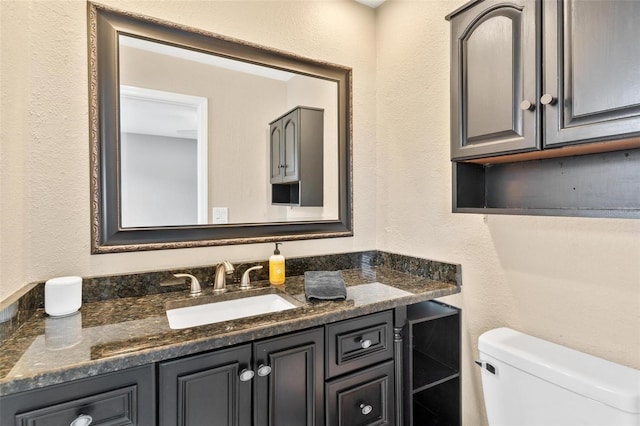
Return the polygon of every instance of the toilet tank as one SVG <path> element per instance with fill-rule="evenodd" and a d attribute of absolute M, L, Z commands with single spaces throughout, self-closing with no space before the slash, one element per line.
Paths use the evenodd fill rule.
<path fill-rule="evenodd" d="M 640 371 L 599 358 L 507 328 L 498 328 L 482 334 L 478 341 L 480 358 L 477 362 L 482 368 L 482 383 L 487 414 L 490 426 L 541 425 L 594 425 L 605 426 L 640 425 Z"/>

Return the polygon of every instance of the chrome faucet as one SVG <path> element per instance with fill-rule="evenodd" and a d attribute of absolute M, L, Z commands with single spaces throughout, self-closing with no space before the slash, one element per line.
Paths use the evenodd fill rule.
<path fill-rule="evenodd" d="M 230 275 L 234 271 L 234 267 L 229 261 L 224 261 L 218 265 L 215 272 L 213 292 L 216 293 L 222 293 L 226 291 L 226 275 Z"/>

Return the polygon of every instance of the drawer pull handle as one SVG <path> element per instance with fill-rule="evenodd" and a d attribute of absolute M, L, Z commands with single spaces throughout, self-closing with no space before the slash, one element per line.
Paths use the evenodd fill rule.
<path fill-rule="evenodd" d="M 92 423 L 93 419 L 90 415 L 80 414 L 77 418 L 70 423 L 70 426 L 88 426 Z"/>
<path fill-rule="evenodd" d="M 361 404 L 360 406 L 362 414 L 365 415 L 367 415 L 372 412 L 373 409 L 371 405 L 369 405 Z"/>
<path fill-rule="evenodd" d="M 372 343 L 372 341 L 368 339 L 364 340 L 360 340 L 360 342 L 361 348 L 366 349 L 370 347 Z"/>
<path fill-rule="evenodd" d="M 258 376 L 264 377 L 267 376 L 271 373 L 272 370 L 271 367 L 267 365 L 261 364 L 258 368 L 258 372 L 257 370 Z"/>
<path fill-rule="evenodd" d="M 240 372 L 239 377 L 240 381 L 247 382 L 245 381 L 249 381 L 254 377 L 254 373 L 253 371 L 248 369 L 245 369 Z"/>

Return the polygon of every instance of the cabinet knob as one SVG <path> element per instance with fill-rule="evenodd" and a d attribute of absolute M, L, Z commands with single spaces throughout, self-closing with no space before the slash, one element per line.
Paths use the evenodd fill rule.
<path fill-rule="evenodd" d="M 360 408 L 363 415 L 368 415 L 373 409 L 371 405 L 360 404 Z"/>
<path fill-rule="evenodd" d="M 84 414 L 80 414 L 77 418 L 70 423 L 70 426 L 89 426 L 92 422 L 93 420 L 91 416 L 89 415 Z"/>
<path fill-rule="evenodd" d="M 361 348 L 366 349 L 370 347 L 372 343 L 371 340 L 367 339 L 365 340 L 360 340 L 360 344 Z"/>
<path fill-rule="evenodd" d="M 245 381 L 249 381 L 254 377 L 254 373 L 252 370 L 246 369 L 244 369 L 240 372 L 239 377 L 240 381 L 247 382 Z"/>
<path fill-rule="evenodd" d="M 555 104 L 556 100 L 552 95 L 548 94 L 543 94 L 541 98 L 540 99 L 541 104 L 546 105 L 551 105 Z"/>
<path fill-rule="evenodd" d="M 257 372 L 258 376 L 264 377 L 269 375 L 270 374 L 272 370 L 270 366 L 262 364 L 258 367 L 258 368 Z"/>
<path fill-rule="evenodd" d="M 528 100 L 523 100 L 520 104 L 520 109 L 524 111 L 531 111 L 535 109 L 535 105 L 533 104 Z"/>

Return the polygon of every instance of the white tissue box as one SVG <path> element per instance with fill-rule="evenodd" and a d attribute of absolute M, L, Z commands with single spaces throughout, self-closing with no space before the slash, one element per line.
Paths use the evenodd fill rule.
<path fill-rule="evenodd" d="M 69 315 L 75 312 L 81 307 L 82 301 L 82 278 L 75 276 L 62 277 L 54 278 L 46 281 L 44 294 L 45 296 L 45 312 L 52 317 Z"/>

